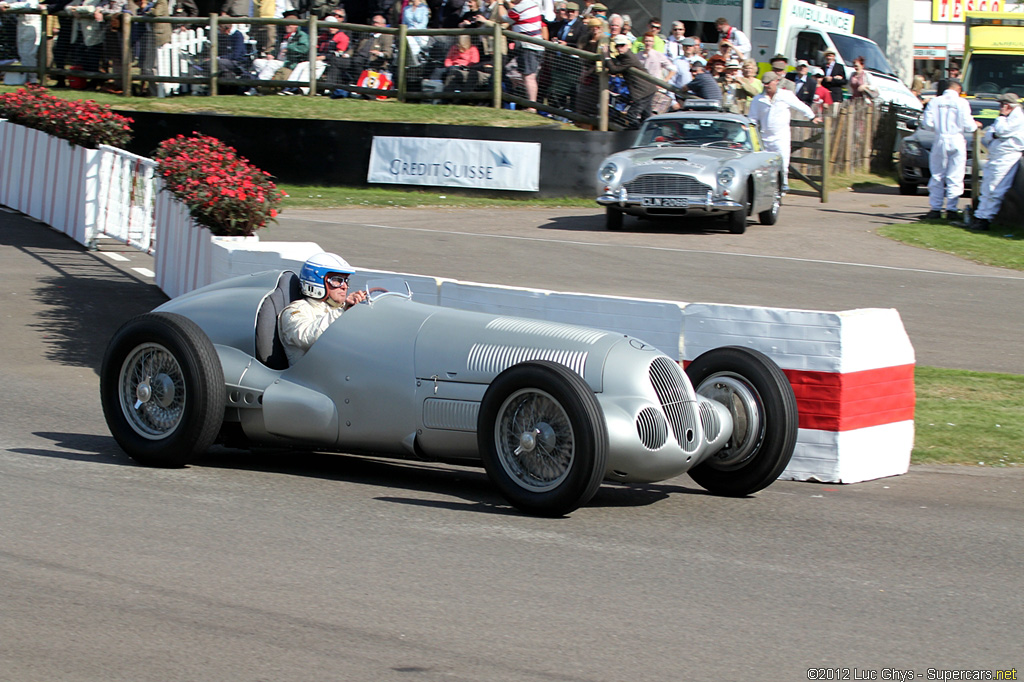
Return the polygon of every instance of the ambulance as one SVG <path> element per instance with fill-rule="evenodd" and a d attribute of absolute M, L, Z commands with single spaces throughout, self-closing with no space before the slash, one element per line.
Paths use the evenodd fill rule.
<path fill-rule="evenodd" d="M 969 12 L 965 13 L 965 51 L 962 72 L 963 94 L 969 98 L 973 115 L 984 126 L 999 116 L 999 104 L 995 98 L 1000 94 L 1012 92 L 1024 97 L 1024 14 L 1016 13 Z"/>
<path fill-rule="evenodd" d="M 859 56 L 864 58 L 866 67 L 879 91 L 878 100 L 895 103 L 920 112 L 922 103 L 899 78 L 879 46 L 874 41 L 853 33 L 854 15 L 800 0 L 754 0 L 749 21 L 751 29 L 747 32 L 752 44 L 752 57 L 758 61 L 762 72 L 768 70 L 768 62 L 774 54 L 783 54 L 789 58 L 791 66 L 798 60 L 806 60 L 813 66 L 824 66 L 824 52 L 834 50 L 838 62 L 844 64 L 848 76 L 852 73 L 854 59 Z M 732 25 L 741 27 L 749 24 L 741 19 L 742 7 L 740 1 L 716 0 L 662 0 L 662 22 L 667 25 L 674 20 L 683 20 L 691 29 L 694 22 L 713 22 L 719 16 L 726 18 Z"/>

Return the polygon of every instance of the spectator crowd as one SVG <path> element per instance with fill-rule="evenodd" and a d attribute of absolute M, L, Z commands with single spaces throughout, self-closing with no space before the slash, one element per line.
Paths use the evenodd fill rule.
<path fill-rule="evenodd" d="M 221 86 L 222 94 L 306 94 L 313 70 L 323 95 L 348 96 L 345 86 L 388 87 L 397 57 L 397 35 L 374 29 L 404 25 L 411 29 L 493 27 L 496 22 L 524 37 L 502 49 L 502 87 L 524 99 L 587 116 L 597 115 L 600 84 L 596 62 L 601 61 L 609 74 L 610 112 L 618 125 L 634 127 L 650 115 L 680 108 L 682 100 L 689 97 L 718 101 L 725 110 L 746 114 L 764 87 L 748 36 L 724 19 L 716 21 L 718 42 L 706 43 L 687 32 L 684 22 L 674 21 L 665 32 L 659 18 L 651 18 L 644 27 L 634 27 L 628 15 L 614 14 L 598 0 L 329 0 L 41 0 L 0 1 L 0 18 L 8 8 L 41 7 L 58 14 L 41 27 L 38 15 L 20 15 L 3 20 L 5 60 L 33 66 L 40 30 L 52 38 L 52 67 L 94 74 L 121 72 L 123 16 L 127 15 L 155 17 L 220 15 L 217 55 L 201 54 L 195 58 L 196 75 L 215 73 L 222 79 L 291 81 L 264 88 Z M 496 45 L 490 36 L 408 36 L 407 66 L 419 70 L 410 80 L 426 91 L 488 90 L 491 86 Z M 784 54 L 771 59 L 772 71 L 786 78 L 779 85 L 817 112 L 840 97 L 846 85 L 854 97 L 872 97 L 870 75 L 860 67 L 848 76 L 832 54 L 824 70 L 798 60 L 792 72 Z M 156 50 L 169 42 L 176 28 L 169 24 L 136 22 L 131 28 L 132 61 L 143 75 L 156 75 Z M 304 19 L 312 15 L 320 20 L 319 36 L 308 36 L 306 26 L 233 23 L 231 18 L 246 17 Z M 118 92 L 119 82 L 94 76 L 84 78 L 57 77 L 55 87 L 100 87 Z M 571 51 L 545 50 L 545 41 L 597 55 L 597 60 L 582 59 Z M 34 79 L 34 74 L 6 73 L 7 83 Z M 668 89 L 641 77 L 634 68 L 673 86 Z M 150 81 L 135 94 L 155 94 L 155 84 Z M 309 59 L 311 40 L 317 55 L 312 65 Z M 366 30 L 351 30 L 351 24 L 365 25 Z"/>

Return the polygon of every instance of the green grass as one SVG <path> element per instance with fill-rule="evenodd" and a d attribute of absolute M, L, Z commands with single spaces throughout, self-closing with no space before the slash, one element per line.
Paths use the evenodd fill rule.
<path fill-rule="evenodd" d="M 460 207 L 465 208 L 488 207 L 569 207 L 598 208 L 593 198 L 569 197 L 545 199 L 516 197 L 498 198 L 488 195 L 448 190 L 440 188 L 427 190 L 394 189 L 373 187 L 365 188 L 330 187 L 280 184 L 279 187 L 289 194 L 282 204 L 283 209 L 320 209 L 346 207 Z"/>
<path fill-rule="evenodd" d="M 1004 225 L 993 225 L 989 232 L 976 232 L 953 226 L 943 221 L 921 221 L 913 223 L 888 225 L 879 229 L 879 235 L 912 245 L 952 254 L 982 264 L 1024 271 L 1024 226 L 1008 227 Z"/>
<path fill-rule="evenodd" d="M 915 373 L 917 398 L 915 421 L 915 442 L 911 462 L 918 463 L 969 464 L 991 466 L 1019 466 L 1024 464 L 1024 375 L 1012 375 L 918 367 Z"/>
<path fill-rule="evenodd" d="M 896 186 L 895 175 L 878 174 L 870 172 L 856 172 L 848 174 L 834 174 L 829 176 L 828 187 L 829 191 L 837 191 L 851 189 L 864 189 L 881 186 Z M 790 180 L 791 188 L 798 190 L 811 190 L 810 186 L 791 175 Z"/>
<path fill-rule="evenodd" d="M 488 106 L 438 105 L 415 103 L 401 103 L 394 100 L 378 101 L 297 96 L 186 96 L 162 98 L 130 98 L 107 93 L 49 89 L 49 94 L 71 100 L 90 99 L 119 110 L 176 113 L 196 113 L 247 116 L 333 120 L 348 120 L 443 125 L 475 125 L 497 127 L 547 127 L 571 130 L 581 130 L 574 126 L 557 122 L 548 118 L 518 110 L 494 109 Z M 11 92 L 19 88 L 10 86 L 0 86 L 0 92 Z"/>

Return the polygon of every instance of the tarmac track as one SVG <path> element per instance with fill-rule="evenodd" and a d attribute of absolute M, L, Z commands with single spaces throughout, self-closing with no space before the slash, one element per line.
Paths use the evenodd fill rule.
<path fill-rule="evenodd" d="M 848 486 L 779 482 L 749 499 L 726 499 L 706 495 L 686 477 L 646 486 L 603 486 L 593 501 L 565 520 L 534 519 L 511 512 L 478 469 L 310 453 L 250 453 L 219 449 L 185 470 L 156 470 L 136 466 L 116 447 L 101 417 L 97 373 L 107 340 L 121 322 L 165 300 L 144 271 L 152 262 L 124 248 L 88 253 L 67 238 L 20 216 L 0 212 L 0 387 L 0 678 L 5 682 L 164 682 L 211 680 L 663 682 L 667 680 L 798 681 L 822 667 L 819 679 L 895 679 L 892 670 L 969 670 L 1021 669 L 1020 623 L 1024 617 L 1018 562 L 1024 545 L 1024 470 L 916 466 L 905 476 Z M 669 277 L 645 271 L 663 247 L 686 266 L 665 290 L 725 291 L 737 263 L 747 263 L 762 233 L 775 245 L 790 228 L 754 229 L 743 237 L 692 232 L 604 234 L 593 212 L 557 213 L 530 226 L 531 211 L 485 214 L 379 211 L 373 222 L 346 211 L 348 224 L 332 228 L 317 214 L 303 216 L 319 241 L 364 265 L 538 286 L 565 281 L 583 287 L 653 286 Z M 904 273 L 933 270 L 942 281 L 1019 282 L 1006 274 L 920 251 L 924 263 Z M 869 247 L 848 254 L 847 261 L 886 261 L 899 246 L 864 238 Z M 691 273 L 722 258 L 718 288 Z M 741 268 L 751 298 L 771 298 L 750 272 Z M 574 225 L 573 239 L 549 243 L 552 225 Z M 823 268 L 820 246 L 810 241 L 800 256 Z"/>

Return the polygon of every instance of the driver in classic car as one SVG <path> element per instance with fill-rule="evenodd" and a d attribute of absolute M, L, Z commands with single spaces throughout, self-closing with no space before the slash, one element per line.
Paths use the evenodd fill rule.
<path fill-rule="evenodd" d="M 288 305 L 281 313 L 278 320 L 278 330 L 290 365 L 302 357 L 320 336 L 346 309 L 366 299 L 365 291 L 348 292 L 348 278 L 354 271 L 350 264 L 338 255 L 325 252 L 311 257 L 304 263 L 299 276 L 302 292 L 304 297 Z"/>

